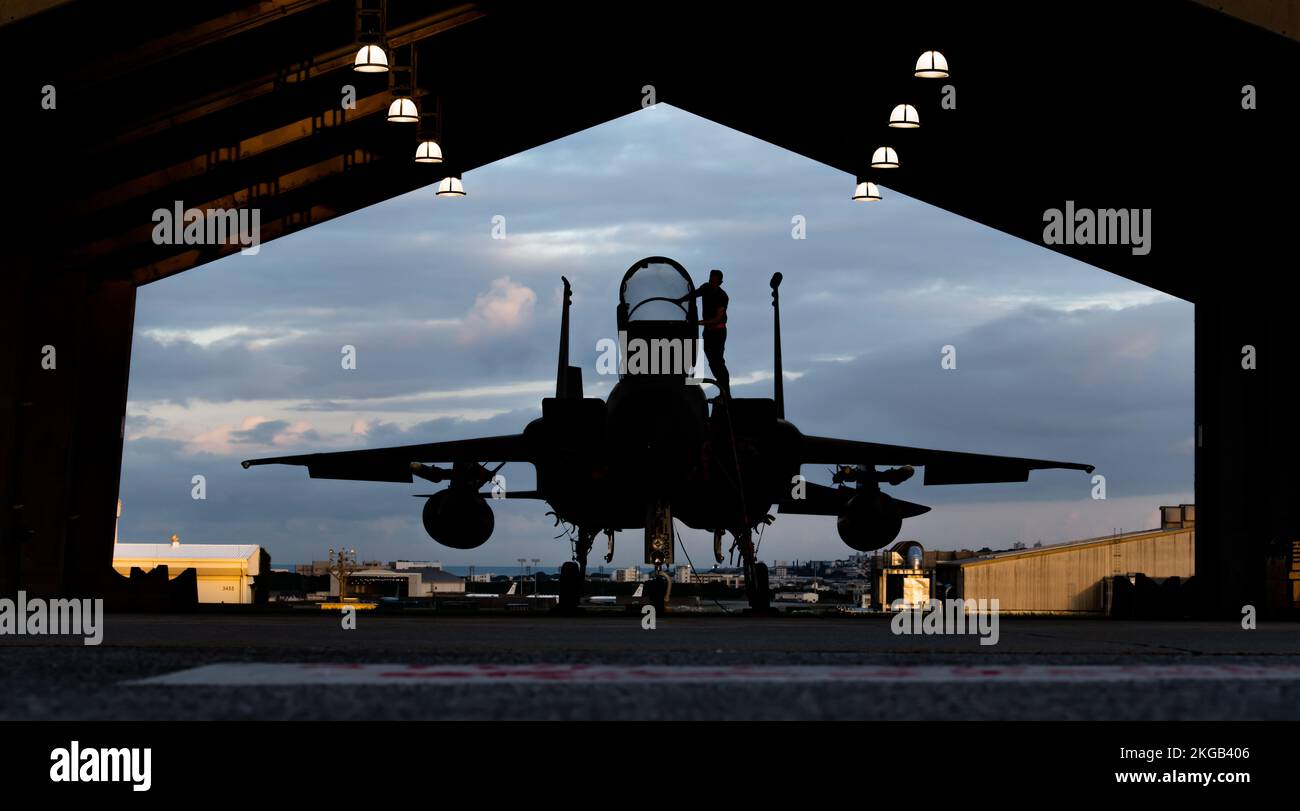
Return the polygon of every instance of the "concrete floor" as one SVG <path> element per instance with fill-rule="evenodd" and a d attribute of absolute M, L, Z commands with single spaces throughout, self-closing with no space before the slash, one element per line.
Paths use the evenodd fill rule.
<path fill-rule="evenodd" d="M 654 630 L 642 630 L 640 616 L 415 616 L 359 614 L 356 630 L 342 630 L 337 614 L 228 612 L 172 616 L 109 615 L 102 646 L 84 646 L 78 638 L 0 636 L 0 719 L 656 719 L 1300 719 L 1300 624 L 1267 624 L 1248 632 L 1235 623 L 1110 621 L 1099 619 L 1002 617 L 998 645 L 982 647 L 975 636 L 898 636 L 885 618 L 663 616 Z M 578 664 L 692 666 L 798 666 L 1243 665 L 1265 668 L 1264 676 L 1167 679 L 1147 674 L 1115 681 L 1001 683 L 976 677 L 949 683 L 864 682 L 642 683 L 553 683 L 240 686 L 130 684 L 136 680 L 223 662 L 446 664 Z"/>

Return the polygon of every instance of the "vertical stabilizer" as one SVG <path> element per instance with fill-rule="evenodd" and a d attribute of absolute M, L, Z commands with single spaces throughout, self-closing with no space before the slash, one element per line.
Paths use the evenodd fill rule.
<path fill-rule="evenodd" d="M 775 272 L 770 281 L 770 286 L 772 290 L 772 305 L 774 309 L 774 398 L 776 406 L 776 415 L 778 419 L 785 419 L 784 401 L 780 317 L 779 310 L 779 286 L 783 277 L 780 272 Z"/>
<path fill-rule="evenodd" d="M 562 277 L 563 287 L 562 320 L 559 347 L 555 398 L 562 398 L 570 396 L 569 383 L 569 324 L 571 300 L 571 286 L 567 278 Z"/>

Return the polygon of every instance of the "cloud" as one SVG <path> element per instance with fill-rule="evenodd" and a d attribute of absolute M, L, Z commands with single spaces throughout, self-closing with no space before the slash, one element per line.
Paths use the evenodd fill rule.
<path fill-rule="evenodd" d="M 229 436 L 232 443 L 249 443 L 263 445 L 271 443 L 276 436 L 288 428 L 289 422 L 282 420 L 258 420 L 253 417 L 252 427 L 229 432 Z"/>
<path fill-rule="evenodd" d="M 193 452 L 221 456 L 248 453 L 251 449 L 271 451 L 277 448 L 296 447 L 306 443 L 324 443 L 325 437 L 310 423 L 302 420 L 293 422 L 282 419 L 272 419 L 260 416 L 249 416 L 240 421 L 238 427 L 231 425 L 220 425 L 189 438 L 187 445 Z"/>
<path fill-rule="evenodd" d="M 251 418 L 247 423 L 252 427 L 229 431 L 229 441 L 233 444 L 247 444 L 261 446 L 267 446 L 279 444 L 299 444 L 305 442 L 318 442 L 322 440 L 321 434 L 304 421 L 292 423 L 286 420 L 265 420 L 258 418 Z"/>
<path fill-rule="evenodd" d="M 494 279 L 489 291 L 477 297 L 473 307 L 465 317 L 459 333 L 460 343 L 467 344 L 479 342 L 490 336 L 508 335 L 523 330 L 531 323 L 536 296 L 533 290 L 513 282 L 509 277 Z"/>

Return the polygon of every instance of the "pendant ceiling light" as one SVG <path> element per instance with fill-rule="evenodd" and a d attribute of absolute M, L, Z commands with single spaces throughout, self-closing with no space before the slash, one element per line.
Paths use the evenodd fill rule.
<path fill-rule="evenodd" d="M 938 51 L 931 50 L 922 54 L 915 65 L 914 76 L 920 78 L 948 78 L 950 74 L 946 58 Z"/>
<path fill-rule="evenodd" d="M 458 173 L 445 177 L 440 183 L 436 195 L 439 197 L 462 197 L 466 196 L 462 181 Z"/>
<path fill-rule="evenodd" d="M 391 76 L 391 83 L 393 98 L 387 113 L 386 120 L 391 123 L 418 123 L 420 119 L 419 111 L 413 96 L 415 84 L 414 77 L 415 67 L 414 63 L 415 53 L 413 45 L 394 52 L 394 63 Z"/>
<path fill-rule="evenodd" d="M 354 71 L 362 73 L 383 73 L 389 70 L 388 58 L 383 46 L 386 29 L 386 0 L 362 0 L 358 3 L 356 19 L 356 39 L 360 46 L 355 58 L 353 67 Z"/>
<path fill-rule="evenodd" d="M 393 123 L 417 123 L 419 119 L 418 109 L 413 99 L 405 95 L 394 97 L 387 112 L 386 121 Z"/>
<path fill-rule="evenodd" d="M 890 169 L 899 168 L 899 161 L 897 153 L 893 148 L 885 146 L 877 148 L 874 152 L 871 161 L 871 168 L 876 169 Z"/>
<path fill-rule="evenodd" d="M 362 46 L 359 50 L 354 61 L 354 71 L 364 73 L 380 73 L 389 71 L 388 59 L 385 52 L 380 45 L 367 44 Z"/>
<path fill-rule="evenodd" d="M 417 163 L 434 164 L 442 163 L 443 159 L 442 149 L 439 143 L 440 137 L 439 128 L 441 120 L 441 98 L 436 96 L 426 96 L 421 114 L 420 125 L 417 135 L 417 147 L 414 159 Z"/>
<path fill-rule="evenodd" d="M 909 104 L 899 104 L 891 112 L 888 126 L 892 128 L 917 128 L 920 126 L 919 115 L 915 107 Z"/>
<path fill-rule="evenodd" d="M 860 202 L 869 202 L 880 201 L 882 198 L 879 189 L 876 184 L 859 179 L 852 200 Z"/>
<path fill-rule="evenodd" d="M 442 150 L 438 143 L 432 139 L 419 140 L 414 160 L 419 163 L 437 164 L 442 162 Z"/>

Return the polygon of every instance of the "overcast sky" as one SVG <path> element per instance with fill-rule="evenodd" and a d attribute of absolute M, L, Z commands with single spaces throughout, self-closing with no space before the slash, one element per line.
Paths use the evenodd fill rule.
<path fill-rule="evenodd" d="M 572 363 L 583 365 L 588 396 L 605 396 L 610 384 L 595 373 L 597 340 L 614 337 L 618 281 L 634 260 L 651 255 L 673 256 L 698 280 L 720 266 L 730 295 L 728 357 L 736 396 L 771 396 L 771 309 L 767 279 L 781 270 L 787 416 L 806 433 L 937 448 L 1052 458 L 1095 464 L 1106 479 L 1107 499 L 1093 500 L 1091 478 L 1081 472 L 1036 471 L 1028 484 L 923 487 L 920 476 L 890 492 L 936 509 L 905 523 L 902 535 L 934 548 L 1007 547 L 1016 541 L 1048 543 L 1158 525 L 1157 505 L 1193 500 L 1193 307 L 1184 302 L 891 191 L 880 204 L 853 204 L 851 176 L 663 104 L 465 174 L 466 199 L 438 199 L 426 188 L 266 244 L 256 256 L 235 255 L 139 290 L 122 483 L 121 540 L 263 544 L 279 564 L 323 558 L 329 546 L 354 546 L 365 559 L 413 558 L 502 567 L 522 556 L 558 566 L 570 553 L 538 501 L 497 502 L 497 534 L 477 551 L 448 550 L 429 541 L 420 524 L 421 494 L 433 486 L 309 480 L 303 468 L 239 468 L 240 459 L 297 452 L 358 448 L 517 432 L 540 411 L 540 398 L 553 392 L 561 273 L 574 283 Z M 770 560 L 844 557 L 833 518 L 780 516 L 766 534 L 761 555 Z M 615 566 L 641 563 L 639 531 L 622 534 Z M 689 530 L 683 536 L 696 562 L 708 557 L 709 537 Z M 510 488 L 531 487 L 532 471 L 518 464 L 504 469 Z M 190 498 L 194 475 L 206 476 L 206 500 Z M 943 346 L 956 347 L 956 370 L 941 369 Z M 356 347 L 357 369 L 341 368 L 344 345 Z M 794 216 L 806 217 L 806 240 L 791 239 Z M 491 238 L 495 215 L 505 217 L 505 239 Z M 804 475 L 826 483 L 827 471 L 809 466 Z"/>

